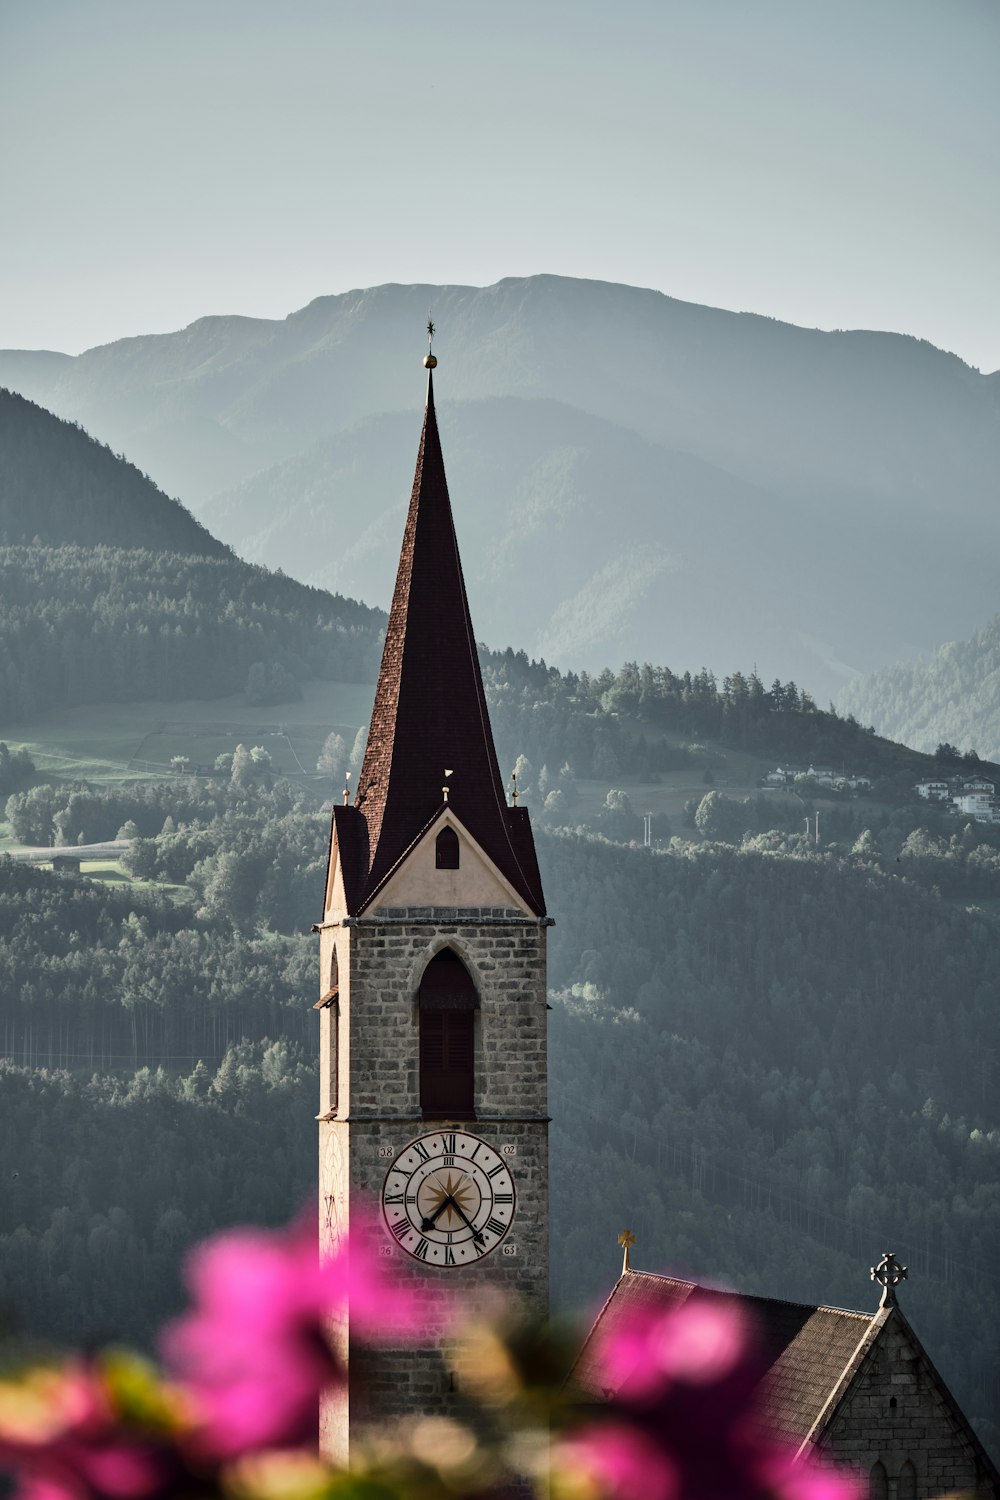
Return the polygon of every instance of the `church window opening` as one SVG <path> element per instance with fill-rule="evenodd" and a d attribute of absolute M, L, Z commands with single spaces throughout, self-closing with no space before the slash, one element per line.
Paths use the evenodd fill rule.
<path fill-rule="evenodd" d="M 444 827 L 439 833 L 436 840 L 436 868 L 453 870 L 460 868 L 460 858 L 459 839 L 454 829 L 450 827 Z"/>
<path fill-rule="evenodd" d="M 876 1462 L 871 1470 L 869 1480 L 869 1500 L 887 1500 L 888 1490 L 887 1472 L 882 1462 Z"/>
<path fill-rule="evenodd" d="M 420 1102 L 424 1115 L 473 1117 L 475 1102 L 475 1015 L 480 1000 L 471 978 L 457 953 L 445 948 L 430 961 L 422 977 L 418 995 L 419 1031 Z"/>
<path fill-rule="evenodd" d="M 908 1460 L 902 1466 L 899 1476 L 897 1488 L 897 1500 L 916 1500 L 917 1487 L 916 1482 L 916 1471 L 912 1462 Z"/>
<path fill-rule="evenodd" d="M 321 998 L 317 1007 L 320 1012 L 320 1115 L 328 1115 L 335 1113 L 338 1107 L 339 1047 L 339 1028 L 340 1016 L 338 963 L 335 951 L 331 959 L 330 988 Z"/>

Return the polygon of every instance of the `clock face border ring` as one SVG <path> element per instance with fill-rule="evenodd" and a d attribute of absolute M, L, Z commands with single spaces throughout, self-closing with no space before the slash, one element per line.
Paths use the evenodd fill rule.
<path fill-rule="evenodd" d="M 468 1130 L 439 1128 L 412 1138 L 401 1147 L 387 1168 L 380 1195 L 381 1218 L 391 1243 L 411 1258 L 442 1270 L 480 1263 L 506 1241 L 517 1215 L 517 1190 L 513 1174 L 502 1151 Z M 471 1177 L 480 1198 L 469 1219 L 454 1198 L 448 1212 L 449 1221 L 465 1221 L 455 1230 L 434 1229 L 415 1223 L 406 1204 L 409 1199 L 418 1215 L 417 1197 L 422 1188 L 442 1171 L 460 1170 Z M 466 1150 L 446 1150 L 447 1137 Z M 450 1187 L 438 1178 L 434 1185 L 441 1189 Z M 486 1153 L 482 1163 L 475 1161 L 481 1149 Z M 409 1165 L 404 1165 L 408 1153 L 413 1157 Z M 390 1217 L 390 1206 L 399 1211 Z"/>

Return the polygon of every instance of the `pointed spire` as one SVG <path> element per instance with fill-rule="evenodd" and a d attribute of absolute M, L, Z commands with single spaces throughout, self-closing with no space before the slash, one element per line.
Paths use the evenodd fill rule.
<path fill-rule="evenodd" d="M 423 361 L 428 370 L 427 400 L 412 492 L 367 744 L 354 805 L 364 816 L 368 831 L 369 869 L 361 905 L 365 904 L 443 803 L 441 767 L 450 767 L 448 805 L 531 908 L 542 915 L 544 906 L 533 846 L 523 810 L 508 809 L 495 753 L 455 532 L 434 405 L 433 372 L 438 360 L 430 352 Z"/>

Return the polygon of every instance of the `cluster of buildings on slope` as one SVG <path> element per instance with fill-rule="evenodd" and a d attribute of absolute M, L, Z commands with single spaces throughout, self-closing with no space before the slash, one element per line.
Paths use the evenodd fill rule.
<path fill-rule="evenodd" d="M 970 778 L 953 778 L 949 780 L 928 780 L 918 783 L 914 788 L 918 795 L 925 800 L 945 805 L 947 810 L 983 823 L 1000 824 L 1000 803 L 996 795 L 996 784 L 982 777 L 978 776 Z"/>
<path fill-rule="evenodd" d="M 819 786 L 835 791 L 866 792 L 871 791 L 872 781 L 868 776 L 835 772 L 831 767 L 810 765 L 808 769 L 780 766 L 765 775 L 763 781 L 764 786 L 786 788 L 808 780 Z"/>
<path fill-rule="evenodd" d="M 1000 824 L 1000 804 L 996 783 L 978 775 L 945 779 L 927 779 L 916 784 L 914 790 L 920 799 L 940 804 L 946 810 L 981 823 Z M 761 780 L 765 787 L 784 789 L 810 782 L 819 787 L 843 793 L 868 793 L 872 787 L 872 779 L 863 775 L 839 773 L 828 767 L 810 764 L 808 768 L 779 766 L 767 773 Z"/>

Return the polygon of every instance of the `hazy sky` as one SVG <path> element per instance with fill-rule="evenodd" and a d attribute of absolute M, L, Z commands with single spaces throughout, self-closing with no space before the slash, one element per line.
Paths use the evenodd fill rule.
<path fill-rule="evenodd" d="M 208 312 L 280 317 L 318 295 L 390 281 L 489 283 L 503 276 L 548 272 L 652 286 L 682 298 L 823 327 L 876 327 L 921 335 L 987 371 L 1000 367 L 1000 7 L 996 0 L 510 0 L 325 0 L 0 0 L 0 346 L 77 350 L 128 334 L 178 328 Z"/>

